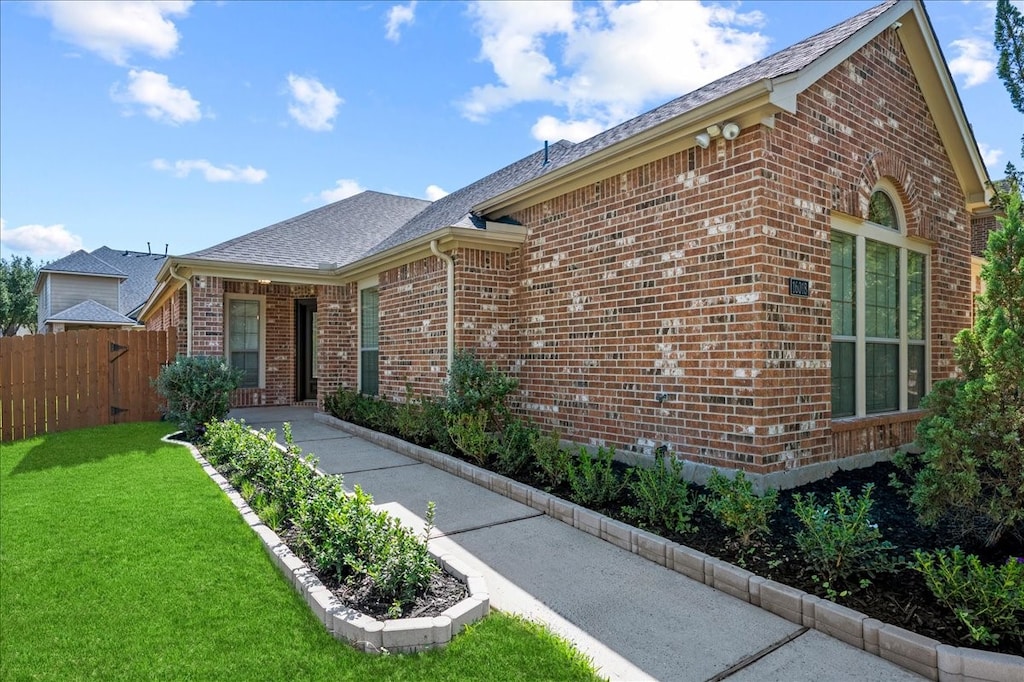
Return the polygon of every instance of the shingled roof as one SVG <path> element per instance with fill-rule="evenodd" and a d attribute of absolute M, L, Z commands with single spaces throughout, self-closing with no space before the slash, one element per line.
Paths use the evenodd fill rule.
<path fill-rule="evenodd" d="M 130 316 L 135 310 L 145 302 L 156 285 L 156 276 L 167 257 L 165 255 L 113 249 L 104 246 L 92 251 L 91 255 L 124 272 L 128 278 L 121 283 L 119 294 L 119 309 L 122 314 Z"/>
<path fill-rule="evenodd" d="M 40 273 L 63 273 L 128 278 L 126 273 L 85 250 L 78 250 L 41 268 Z"/>
<path fill-rule="evenodd" d="M 545 172 L 564 166 L 718 99 L 759 81 L 773 79 L 800 71 L 817 60 L 849 38 L 877 17 L 897 4 L 899 0 L 888 0 L 845 21 L 700 88 L 574 145 L 571 151 L 549 165 Z"/>
<path fill-rule="evenodd" d="M 333 263 L 341 266 L 358 260 L 431 203 L 425 200 L 369 191 L 358 194 L 205 249 L 188 254 L 183 258 L 254 265 L 285 266 L 316 269 L 321 263 Z"/>
<path fill-rule="evenodd" d="M 68 322 L 76 324 L 93 324 L 130 326 L 136 324 L 135 320 L 129 318 L 93 300 L 87 300 L 50 316 L 46 319 L 46 323 L 63 322 Z"/>

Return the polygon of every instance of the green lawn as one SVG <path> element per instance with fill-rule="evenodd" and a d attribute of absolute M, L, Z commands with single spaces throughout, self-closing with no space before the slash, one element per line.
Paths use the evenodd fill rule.
<path fill-rule="evenodd" d="M 0 450 L 0 678 L 7 680 L 53 679 L 344 680 L 593 680 L 592 669 L 577 652 L 539 627 L 496 613 L 458 637 L 444 650 L 409 656 L 364 655 L 332 638 L 273 566 L 256 538 L 221 491 L 211 482 L 185 448 L 158 440 L 173 429 L 165 423 L 142 423 L 87 429 L 4 444 Z"/>

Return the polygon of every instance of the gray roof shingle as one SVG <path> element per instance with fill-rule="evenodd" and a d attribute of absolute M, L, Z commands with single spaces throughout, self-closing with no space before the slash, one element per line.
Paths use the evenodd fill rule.
<path fill-rule="evenodd" d="M 722 78 L 574 145 L 571 151 L 546 168 L 546 172 L 573 162 L 640 133 L 668 120 L 679 116 L 759 81 L 776 78 L 802 70 L 849 38 L 876 18 L 895 5 L 900 0 L 888 0 L 849 19 Z"/>
<path fill-rule="evenodd" d="M 474 227 L 470 210 L 475 204 L 514 188 L 540 175 L 567 155 L 573 147 L 573 143 L 563 140 L 549 145 L 546 165 L 544 150 L 534 153 L 440 199 L 435 201 L 402 226 L 393 234 L 372 248 L 367 255 L 378 253 L 407 242 L 442 227 L 453 226 Z"/>
<path fill-rule="evenodd" d="M 123 278 L 127 277 L 126 273 L 97 257 L 83 250 L 78 250 L 58 260 L 48 264 L 40 269 L 40 273 L 47 272 L 74 273 L 79 274 L 109 276 Z"/>
<path fill-rule="evenodd" d="M 167 257 L 162 255 L 123 250 L 115 250 L 104 246 L 92 251 L 92 255 L 127 274 L 127 279 L 121 283 L 119 293 L 120 299 L 119 306 L 121 314 L 130 315 L 140 306 L 144 304 L 156 285 L 156 276 Z"/>
<path fill-rule="evenodd" d="M 358 260 L 431 203 L 425 200 L 370 191 L 364 192 L 202 250 L 187 254 L 185 258 L 256 265 L 285 266 L 316 269 L 320 263 L 327 262 L 344 265 Z"/>
<path fill-rule="evenodd" d="M 93 300 L 86 300 L 60 312 L 49 316 L 45 322 L 51 322 L 55 321 L 81 323 L 135 325 L 135 321 Z"/>

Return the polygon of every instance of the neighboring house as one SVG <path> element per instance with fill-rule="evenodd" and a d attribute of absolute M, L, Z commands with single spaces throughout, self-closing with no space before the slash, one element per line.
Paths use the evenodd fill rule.
<path fill-rule="evenodd" d="M 38 298 L 38 333 L 105 327 L 137 328 L 142 326 L 137 320 L 139 310 L 156 286 L 155 276 L 168 256 L 148 253 L 114 250 L 104 246 L 90 252 L 80 250 L 42 267 L 37 277 L 35 291 Z"/>
<path fill-rule="evenodd" d="M 186 328 L 187 353 L 222 355 L 247 371 L 247 387 L 234 396 L 236 404 L 283 404 L 328 394 L 340 385 L 401 400 L 409 386 L 418 394 L 440 395 L 453 347 L 468 347 L 519 379 L 517 412 L 571 440 L 645 453 L 662 444 L 694 464 L 742 468 L 780 485 L 821 474 L 841 458 L 870 459 L 913 440 L 922 396 L 934 381 L 954 375 L 952 337 L 971 322 L 970 236 L 973 214 L 987 210 L 986 172 L 924 8 L 913 0 L 890 0 L 806 40 L 576 145 L 561 141 L 431 204 L 368 192 L 197 253 L 168 259 L 142 317 L 151 328 Z"/>

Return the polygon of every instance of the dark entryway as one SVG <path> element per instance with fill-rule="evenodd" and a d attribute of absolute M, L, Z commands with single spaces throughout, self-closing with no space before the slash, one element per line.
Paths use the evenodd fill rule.
<path fill-rule="evenodd" d="M 296 397 L 297 401 L 315 400 L 317 396 L 317 303 L 316 299 L 296 299 L 296 347 L 297 351 L 296 364 Z"/>

